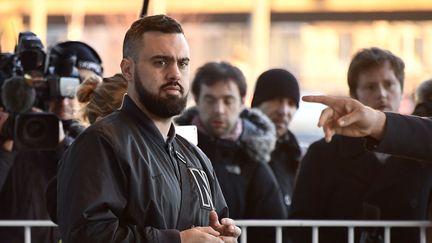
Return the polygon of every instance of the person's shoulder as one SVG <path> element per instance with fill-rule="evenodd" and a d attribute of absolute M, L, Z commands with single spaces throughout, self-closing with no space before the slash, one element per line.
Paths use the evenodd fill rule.
<path fill-rule="evenodd" d="M 88 127 L 95 132 L 107 133 L 111 133 L 116 131 L 120 131 L 128 128 L 129 127 L 128 123 L 128 119 L 126 115 L 121 112 L 117 111 L 113 111 L 115 112 L 111 113 L 92 124 L 92 125 Z"/>
<path fill-rule="evenodd" d="M 336 136 L 333 136 L 332 141 L 329 143 L 326 142 L 324 138 L 322 138 L 310 144 L 310 145 L 308 150 L 312 149 L 316 149 L 330 147 L 335 144 L 335 140 L 334 140 Z"/>
<path fill-rule="evenodd" d="M 338 146 L 341 144 L 347 143 L 351 143 L 355 141 L 359 141 L 363 139 L 359 138 L 347 137 L 346 136 L 338 135 L 334 135 L 332 138 L 331 142 L 326 142 L 325 138 L 322 138 L 318 140 L 311 144 L 311 145 L 315 144 L 318 146 L 325 146 L 329 147 L 334 146 Z"/>
<path fill-rule="evenodd" d="M 306 161 L 316 160 L 316 162 L 321 161 L 326 161 L 327 164 L 337 164 L 337 161 L 344 161 L 352 159 L 354 157 L 362 155 L 366 150 L 364 146 L 364 138 L 355 138 L 337 135 L 333 136 L 331 143 L 326 142 L 324 138 L 317 141 L 311 144 L 303 158 L 302 163 Z"/>
<path fill-rule="evenodd" d="M 251 108 L 249 109 L 245 109 L 241 112 L 240 117 L 240 118 L 243 122 L 244 126 L 244 128 L 249 136 L 256 137 L 265 136 L 268 134 L 275 136 L 276 132 L 275 126 L 268 116 L 267 116 L 260 110 L 256 108 Z"/>
<path fill-rule="evenodd" d="M 206 165 L 211 167 L 211 163 L 209 159 L 205 153 L 197 146 L 193 144 L 185 138 L 178 134 L 176 134 L 175 141 L 179 144 L 181 148 L 186 150 L 190 153 L 195 155 L 198 159 L 205 163 L 206 163 Z"/>
<path fill-rule="evenodd" d="M 334 135 L 332 138 L 331 142 L 327 142 L 324 138 L 322 138 L 314 142 L 309 146 L 306 154 L 313 152 L 324 152 L 327 154 L 331 153 L 335 153 L 336 151 L 340 150 L 341 146 L 344 146 L 344 144 L 351 143 L 349 140 L 353 140 L 350 138 L 338 135 Z M 358 137 L 354 139 L 358 140 Z"/>
<path fill-rule="evenodd" d="M 198 111 L 197 107 L 191 107 L 182 112 L 182 114 L 174 118 L 174 122 L 179 125 L 190 125 L 195 117 L 197 114 L 198 116 Z"/>
<path fill-rule="evenodd" d="M 250 109 L 244 109 L 240 115 L 240 119 L 243 125 L 243 130 L 239 140 L 245 153 L 250 157 L 250 159 L 256 162 L 263 163 L 269 162 L 271 158 L 271 153 L 274 149 L 276 144 L 276 132 L 275 127 L 271 120 L 259 110 L 255 108 Z"/>
<path fill-rule="evenodd" d="M 204 154 L 199 147 L 195 145 L 188 140 L 182 136 L 178 134 L 176 134 L 175 137 L 175 141 L 184 149 L 186 149 L 190 151 L 191 152 L 200 152 Z"/>
<path fill-rule="evenodd" d="M 114 137 L 118 137 L 117 134 L 120 133 L 124 133 L 123 130 L 129 127 L 120 119 L 118 114 L 111 113 L 107 116 L 100 119 L 86 128 L 75 140 L 72 145 L 80 142 L 84 140 L 86 141 L 91 140 L 100 139 L 108 141 L 112 141 Z"/>

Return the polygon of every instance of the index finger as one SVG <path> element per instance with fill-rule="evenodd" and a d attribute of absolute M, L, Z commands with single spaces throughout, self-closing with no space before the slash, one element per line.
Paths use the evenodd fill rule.
<path fill-rule="evenodd" d="M 323 95 L 307 95 L 302 97 L 302 100 L 307 102 L 320 103 L 328 106 L 332 106 L 336 104 L 337 104 L 340 99 L 340 98 Z"/>

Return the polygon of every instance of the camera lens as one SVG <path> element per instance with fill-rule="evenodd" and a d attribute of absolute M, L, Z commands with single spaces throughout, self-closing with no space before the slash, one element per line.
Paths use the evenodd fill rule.
<path fill-rule="evenodd" d="M 59 138 L 59 121 L 56 115 L 52 113 L 22 113 L 17 116 L 15 120 L 14 133 L 15 131 L 14 146 L 19 150 L 51 150 L 55 149 L 58 144 Z"/>
<path fill-rule="evenodd" d="M 24 132 L 23 134 L 27 141 L 38 141 L 42 140 L 45 135 L 46 137 L 47 131 L 47 127 L 45 122 L 38 117 L 33 117 L 35 118 L 30 119 L 24 124 L 23 129 L 24 127 Z"/>

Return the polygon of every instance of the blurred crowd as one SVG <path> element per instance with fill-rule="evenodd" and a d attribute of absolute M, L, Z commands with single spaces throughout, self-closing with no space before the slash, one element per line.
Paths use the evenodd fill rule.
<path fill-rule="evenodd" d="M 335 220 L 426 220 L 430 218 L 432 187 L 432 164 L 427 161 L 409 159 L 371 151 L 365 147 L 363 138 L 352 138 L 336 135 L 329 144 L 324 138 L 313 143 L 303 152 L 296 137 L 290 129 L 290 123 L 300 106 L 300 88 L 298 79 L 288 70 L 276 67 L 266 70 L 257 78 L 251 105 L 245 102 L 247 83 L 241 70 L 231 63 L 224 61 L 214 61 L 201 64 L 191 81 L 191 95 L 195 104 L 175 116 L 175 126 L 195 125 L 197 129 L 198 147 L 210 160 L 232 219 L 312 219 Z M 58 166 L 63 155 L 89 126 L 95 126 L 121 108 L 132 89 L 131 80 L 124 67 L 111 77 L 104 76 L 103 63 L 98 53 L 91 46 L 79 41 L 60 42 L 46 48 L 33 32 L 20 32 L 14 53 L 1 53 L 0 60 L 1 101 L 0 106 L 0 220 L 59 220 L 58 202 L 63 200 L 58 190 Z M 376 47 L 366 47 L 354 54 L 347 72 L 348 95 L 367 106 L 380 111 L 397 113 L 402 99 L 405 75 L 404 62 L 390 51 Z M 432 80 L 425 80 L 416 88 L 414 116 L 432 117 Z M 135 84 L 133 88 L 142 98 L 140 102 L 152 104 L 145 108 L 157 117 L 172 116 L 163 113 L 163 102 Z M 32 229 L 32 242 L 58 242 L 62 238 L 59 227 L 37 227 Z M 247 242 L 275 242 L 275 230 L 270 227 L 250 227 Z M 357 243 L 383 242 L 384 232 L 378 228 L 359 228 L 355 233 Z M 417 229 L 396 229 L 391 232 L 391 242 L 411 243 L 420 242 Z M 348 230 L 328 228 L 320 230 L 319 242 L 346 242 Z M 284 229 L 284 242 L 311 242 L 311 229 Z M 23 242 L 24 236 L 22 228 L 0 227 L 1 242 Z M 172 60 L 155 57 L 152 65 L 168 65 Z M 169 93 L 178 92 L 166 82 L 160 88 Z M 137 76 L 140 69 L 132 65 L 132 74 Z M 178 169 L 177 176 L 181 177 L 182 170 Z"/>

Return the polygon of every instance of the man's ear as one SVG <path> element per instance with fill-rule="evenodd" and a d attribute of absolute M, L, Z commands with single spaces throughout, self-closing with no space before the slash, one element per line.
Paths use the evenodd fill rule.
<path fill-rule="evenodd" d="M 128 58 L 123 58 L 120 64 L 121 69 L 123 76 L 127 81 L 131 81 L 133 77 L 134 69 L 134 62 Z"/>

